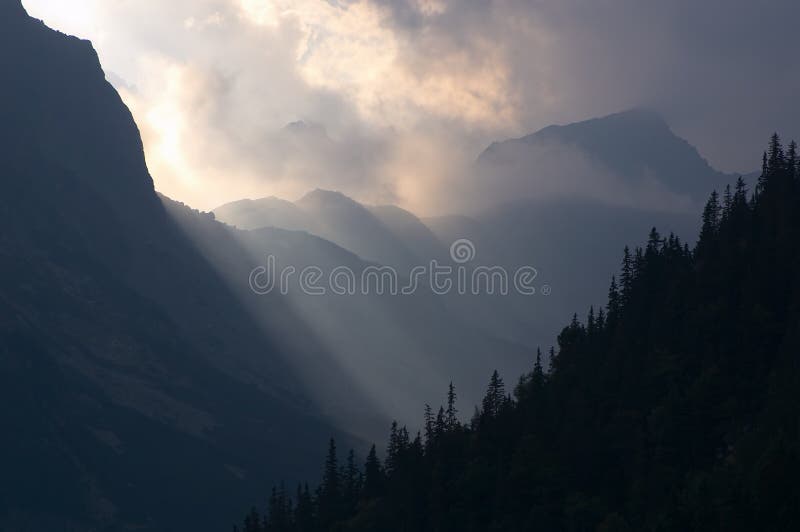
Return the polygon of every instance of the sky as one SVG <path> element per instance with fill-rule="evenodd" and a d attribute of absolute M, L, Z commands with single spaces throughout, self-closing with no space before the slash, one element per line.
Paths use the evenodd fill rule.
<path fill-rule="evenodd" d="M 758 168 L 760 151 L 773 130 L 787 137 L 800 137 L 800 69 L 796 68 L 794 36 L 800 16 L 800 3 L 795 0 L 526 0 L 22 0 L 29 13 L 57 29 L 93 41 L 107 75 L 133 113 L 143 137 L 148 164 L 159 191 L 204 211 L 243 197 L 278 196 L 292 200 L 315 188 L 338 190 L 368 203 L 395 203 L 423 214 L 443 213 L 478 154 L 492 141 L 524 135 L 554 123 L 568 123 L 636 107 L 649 107 L 661 113 L 677 133 L 693 143 L 715 168 L 728 172 L 749 172 Z"/>

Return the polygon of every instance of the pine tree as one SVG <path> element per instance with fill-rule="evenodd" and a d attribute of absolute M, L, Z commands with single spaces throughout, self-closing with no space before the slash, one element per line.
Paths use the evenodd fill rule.
<path fill-rule="evenodd" d="M 435 438 L 435 421 L 430 404 L 426 404 L 424 414 L 424 420 L 425 442 L 427 446 L 431 445 Z"/>
<path fill-rule="evenodd" d="M 753 200 L 756 201 L 766 187 L 766 183 L 769 177 L 769 168 L 767 152 L 765 151 L 762 156 L 762 169 L 756 186 Z"/>
<path fill-rule="evenodd" d="M 544 387 L 546 377 L 544 371 L 542 363 L 542 356 L 541 349 L 537 347 L 537 354 L 531 381 L 535 388 L 540 389 Z"/>
<path fill-rule="evenodd" d="M 400 435 L 397 421 L 393 421 L 390 429 L 390 433 L 386 456 L 386 473 L 390 476 L 398 466 L 399 462 L 399 458 L 401 451 Z"/>
<path fill-rule="evenodd" d="M 366 460 L 364 471 L 364 481 L 363 494 L 366 499 L 376 498 L 382 494 L 385 480 L 383 470 L 379 459 L 377 455 L 375 445 L 372 446 Z"/>
<path fill-rule="evenodd" d="M 726 186 L 723 198 L 722 214 L 721 217 L 723 221 L 729 219 L 733 205 L 733 195 L 732 190 L 730 184 L 726 185 Z"/>
<path fill-rule="evenodd" d="M 707 202 L 702 215 L 702 226 L 700 234 L 700 242 L 704 241 L 709 242 L 717 233 L 719 227 L 720 213 L 718 195 L 716 191 L 713 191 L 708 201 Z"/>
<path fill-rule="evenodd" d="M 319 509 L 319 517 L 323 525 L 328 526 L 336 522 L 339 518 L 342 490 L 336 445 L 335 441 L 332 437 L 329 442 L 328 452 L 326 457 L 322 483 L 319 489 L 318 503 Z"/>
<path fill-rule="evenodd" d="M 748 193 L 747 186 L 743 178 L 740 176 L 737 180 L 735 188 L 734 199 L 734 211 L 738 211 L 747 206 L 748 202 Z"/>
<path fill-rule="evenodd" d="M 484 416 L 491 418 L 497 417 L 500 413 L 506 401 L 506 397 L 504 383 L 497 370 L 495 370 L 492 375 L 490 381 L 487 391 L 482 403 Z"/>
<path fill-rule="evenodd" d="M 350 511 L 354 510 L 360 496 L 363 483 L 363 477 L 356 463 L 355 453 L 352 448 L 348 454 L 346 466 L 344 472 L 343 493 L 346 507 Z"/>
<path fill-rule="evenodd" d="M 611 284 L 609 288 L 607 309 L 609 325 L 616 321 L 621 308 L 621 299 L 616 280 L 616 276 L 612 276 Z"/>
<path fill-rule="evenodd" d="M 263 530 L 266 532 L 288 532 L 293 523 L 293 515 L 294 511 L 291 499 L 286 493 L 284 485 L 282 483 L 280 488 L 273 488 L 269 500 L 267 516 L 265 516 Z"/>
<path fill-rule="evenodd" d="M 458 427 L 459 423 L 457 417 L 458 411 L 455 405 L 457 397 L 453 383 L 450 381 L 447 397 L 447 406 L 445 422 L 447 430 L 451 431 Z"/>
<path fill-rule="evenodd" d="M 254 507 L 247 516 L 244 521 L 243 532 L 263 532 L 261 517 L 257 509 Z"/>
<path fill-rule="evenodd" d="M 660 250 L 662 246 L 663 242 L 661 236 L 655 227 L 653 227 L 650 232 L 648 238 L 648 243 L 646 249 L 646 254 L 651 256 L 657 254 Z"/>
<path fill-rule="evenodd" d="M 785 156 L 779 135 L 775 132 L 770 140 L 768 152 L 768 173 L 770 174 L 782 171 L 785 167 Z"/>
<path fill-rule="evenodd" d="M 786 168 L 790 177 L 792 178 L 796 177 L 798 165 L 798 159 L 797 144 L 793 139 L 789 145 L 786 157 Z"/>
<path fill-rule="evenodd" d="M 629 246 L 625 246 L 624 250 L 620 281 L 621 281 L 621 299 L 623 302 L 627 301 L 632 290 L 633 281 L 635 272 L 634 271 L 634 265 Z"/>
<path fill-rule="evenodd" d="M 442 436 L 446 431 L 445 414 L 444 409 L 441 405 L 437 413 L 435 424 L 435 433 L 437 438 Z"/>
<path fill-rule="evenodd" d="M 307 483 L 302 487 L 298 484 L 296 495 L 296 503 L 294 511 L 294 522 L 296 532 L 312 532 L 314 529 L 314 510 L 312 497 Z"/>

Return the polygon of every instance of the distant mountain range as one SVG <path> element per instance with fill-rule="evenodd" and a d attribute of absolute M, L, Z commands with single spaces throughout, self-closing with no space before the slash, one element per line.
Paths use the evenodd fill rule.
<path fill-rule="evenodd" d="M 552 126 L 525 137 L 492 144 L 478 157 L 475 167 L 486 197 L 496 203 L 468 216 L 433 217 L 423 220 L 396 206 L 364 206 L 338 192 L 316 190 L 294 203 L 274 198 L 236 201 L 213 210 L 218 220 L 245 229 L 272 227 L 305 231 L 328 240 L 366 260 L 409 270 L 413 265 L 448 260 L 450 243 L 468 237 L 477 247 L 479 264 L 508 266 L 533 265 L 540 270 L 542 283 L 548 283 L 554 292 L 547 298 L 445 298 L 449 311 L 485 333 L 525 346 L 550 343 L 573 310 L 605 299 L 605 285 L 618 266 L 619 253 L 623 246 L 643 241 L 652 225 L 692 240 L 700 227 L 696 213 L 712 189 L 720 190 L 737 177 L 714 170 L 688 142 L 676 136 L 658 114 L 644 110 L 634 110 L 564 126 Z"/>

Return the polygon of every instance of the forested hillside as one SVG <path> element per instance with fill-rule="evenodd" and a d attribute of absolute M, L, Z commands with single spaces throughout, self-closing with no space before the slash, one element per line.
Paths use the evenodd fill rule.
<path fill-rule="evenodd" d="M 784 149 L 775 135 L 764 158 L 762 177 L 749 191 L 744 182 L 711 197 L 704 211 L 701 238 L 693 250 L 674 235 L 662 236 L 654 228 L 644 249 L 625 250 L 620 275 L 612 280 L 606 309 L 590 309 L 585 320 L 574 319 L 562 332 L 550 358 L 538 353 L 531 372 L 507 387 L 499 375 L 492 375 L 485 398 L 468 423 L 461 423 L 453 388 L 447 405 L 436 413 L 426 406 L 423 433 L 413 436 L 395 424 L 383 461 L 373 449 L 362 469 L 351 452 L 341 466 L 333 440 L 318 489 L 277 487 L 270 496 L 265 518 L 254 509 L 244 522 L 244 532 L 373 531 L 452 531 L 797 530 L 800 525 L 800 399 L 800 313 L 800 185 L 796 144 Z"/>

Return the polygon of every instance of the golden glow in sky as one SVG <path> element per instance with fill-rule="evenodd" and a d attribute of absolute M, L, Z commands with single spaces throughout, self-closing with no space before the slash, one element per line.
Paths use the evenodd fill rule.
<path fill-rule="evenodd" d="M 441 48 L 436 54 L 420 53 L 409 36 L 388 23 L 388 9 L 370 1 L 342 3 L 320 0 L 178 0 L 166 3 L 154 0 L 109 2 L 97 0 L 24 0 L 29 12 L 56 29 L 92 40 L 110 80 L 128 103 L 142 132 L 149 167 L 159 191 L 205 210 L 243 195 L 296 197 L 315 187 L 336 188 L 367 201 L 415 204 L 463 163 L 464 154 L 455 153 L 462 147 L 438 121 L 454 123 L 461 129 L 491 132 L 515 127 L 514 95 L 508 88 L 509 73 L 496 43 L 476 37 L 474 50 L 443 46 L 434 34 L 413 37 L 431 41 L 424 49 Z M 312 161 L 319 153 L 300 146 L 294 154 L 278 149 L 284 125 L 299 120 L 324 125 L 332 143 L 370 137 L 370 146 L 341 146 L 355 153 L 341 154 L 322 146 L 332 160 Z M 436 17 L 448 11 L 442 0 L 416 0 L 419 17 Z M 410 157 L 408 151 L 413 144 L 424 148 L 425 157 Z M 426 159 L 427 168 L 416 167 L 414 161 Z M 473 143 L 467 148 L 473 152 L 481 144 Z M 455 152 L 444 155 L 442 145 Z"/>

